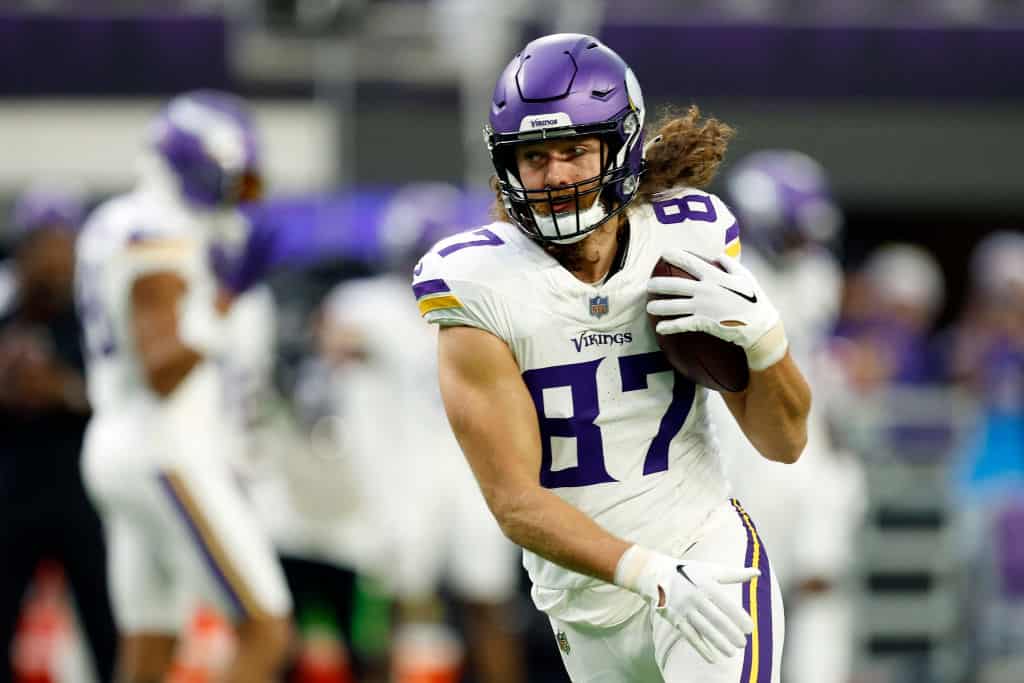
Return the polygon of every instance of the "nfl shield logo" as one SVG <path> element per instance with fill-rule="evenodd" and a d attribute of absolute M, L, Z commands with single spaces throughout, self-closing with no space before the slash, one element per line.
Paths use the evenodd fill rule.
<path fill-rule="evenodd" d="M 566 655 L 569 655 L 571 650 L 570 644 L 564 631 L 558 631 L 556 637 L 559 649 Z"/>
<path fill-rule="evenodd" d="M 609 312 L 609 300 L 607 296 L 593 296 L 589 301 L 590 314 L 595 317 L 599 318 L 605 315 Z"/>

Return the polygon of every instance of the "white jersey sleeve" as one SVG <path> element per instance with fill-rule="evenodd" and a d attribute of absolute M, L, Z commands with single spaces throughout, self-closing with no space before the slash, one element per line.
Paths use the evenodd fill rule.
<path fill-rule="evenodd" d="M 512 248 L 501 235 L 497 225 L 458 234 L 440 241 L 420 261 L 414 269 L 413 290 L 420 313 L 428 322 L 443 325 L 464 325 L 483 329 L 511 343 L 513 335 L 505 300 L 491 283 L 506 279 L 507 264 L 502 264 L 502 257 Z"/>

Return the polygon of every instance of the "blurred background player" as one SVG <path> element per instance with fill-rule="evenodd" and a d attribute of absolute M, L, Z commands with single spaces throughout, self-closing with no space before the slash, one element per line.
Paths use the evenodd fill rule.
<path fill-rule="evenodd" d="M 237 625 L 238 648 L 223 680 L 253 682 L 274 680 L 290 640 L 290 598 L 276 556 L 236 484 L 231 469 L 231 451 L 238 448 L 224 395 L 224 380 L 217 365 L 220 353 L 229 353 L 220 316 L 230 303 L 221 298 L 206 259 L 210 241 L 227 237 L 245 226 L 234 207 L 258 196 L 260 176 L 256 132 L 242 101 L 228 94 L 202 90 L 173 98 L 150 126 L 138 187 L 101 205 L 91 216 L 78 239 L 76 290 L 86 335 L 88 392 L 94 412 L 87 431 L 84 464 L 85 480 L 102 513 L 109 544 L 114 608 L 122 638 L 118 680 L 135 683 L 161 680 L 170 665 L 177 635 L 199 598 L 217 606 Z"/>
<path fill-rule="evenodd" d="M 479 683 L 515 683 L 525 681 L 522 646 L 516 633 L 512 605 L 519 574 L 516 549 L 503 535 L 491 515 L 447 425 L 436 383 L 436 329 L 423 323 L 409 294 L 408 276 L 419 255 L 443 237 L 466 225 L 468 201 L 456 187 L 441 183 L 419 183 L 405 186 L 390 199 L 381 216 L 382 273 L 374 277 L 346 281 L 331 292 L 322 305 L 319 337 L 322 353 L 333 365 L 334 398 L 347 456 L 361 460 L 369 489 L 362 495 L 378 533 L 391 529 L 384 558 L 388 566 L 375 568 L 386 580 L 400 604 L 394 645 L 393 674 L 396 681 L 412 681 L 431 668 L 446 670 L 453 681 L 460 673 L 463 646 L 446 625 L 440 590 L 446 587 L 461 609 L 457 615 L 465 633 L 469 667 Z"/>
<path fill-rule="evenodd" d="M 82 441 L 89 414 L 79 342 L 80 328 L 73 301 L 74 243 L 84 210 L 79 196 L 64 188 L 39 185 L 23 193 L 15 204 L 12 226 L 14 233 L 13 292 L 9 308 L 0 314 L 0 432 L 4 436 L 0 463 L 0 643 L 0 682 L 13 680 L 9 656 L 21 604 L 38 564 L 44 559 L 56 560 L 63 568 L 77 603 L 77 614 L 91 650 L 96 676 L 100 681 L 112 680 L 117 639 L 107 586 L 107 561 L 100 521 L 85 492 L 79 470 Z"/>
<path fill-rule="evenodd" d="M 953 332 L 949 365 L 951 377 L 981 401 L 982 417 L 969 457 L 964 464 L 961 484 L 967 497 L 981 499 L 1008 489 L 1024 489 L 1024 452 L 1020 449 L 1024 441 L 1024 234 L 997 231 L 981 241 L 973 252 L 969 264 L 970 300 Z"/>
<path fill-rule="evenodd" d="M 345 436 L 334 420 L 331 407 L 320 393 L 329 371 L 312 357 L 300 367 L 294 407 L 278 392 L 275 370 L 281 350 L 278 341 L 278 311 L 270 285 L 260 284 L 236 295 L 225 321 L 233 350 L 223 363 L 233 416 L 242 445 L 242 456 L 237 464 L 258 520 L 276 547 L 293 601 L 298 640 L 289 657 L 286 678 L 294 683 L 328 680 L 334 683 L 386 681 L 386 643 L 364 634 L 356 643 L 355 622 L 359 619 L 360 575 L 366 575 L 379 553 L 377 519 L 357 514 L 366 491 L 359 490 L 348 452 L 338 442 Z"/>
<path fill-rule="evenodd" d="M 792 683 L 846 683 L 852 669 L 854 638 L 849 569 L 854 558 L 855 537 L 863 512 L 863 483 L 859 466 L 852 454 L 841 452 L 831 440 L 826 423 L 830 375 L 820 366 L 839 312 L 842 290 L 842 270 L 834 251 L 841 237 L 842 214 L 831 193 L 824 168 L 805 154 L 790 150 L 766 150 L 749 155 L 736 163 L 724 177 L 728 200 L 741 225 L 742 258 L 783 314 L 792 353 L 806 372 L 816 399 L 808 420 L 808 441 L 804 456 L 794 466 L 784 467 L 761 458 L 728 415 L 724 403 L 715 396 L 717 434 L 727 471 L 736 493 L 756 519 L 783 587 L 787 606 L 785 680 Z"/>
<path fill-rule="evenodd" d="M 942 348 L 931 338 L 945 299 L 945 279 L 939 264 L 929 251 L 919 245 L 891 242 L 873 249 L 858 269 L 850 274 L 844 293 L 843 314 L 836 325 L 835 334 L 838 340 L 834 348 L 847 381 L 853 390 L 866 393 L 890 386 L 912 387 L 934 384 L 945 375 Z"/>

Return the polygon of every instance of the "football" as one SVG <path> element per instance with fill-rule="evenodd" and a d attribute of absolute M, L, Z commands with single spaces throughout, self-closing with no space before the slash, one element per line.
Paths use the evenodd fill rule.
<path fill-rule="evenodd" d="M 744 390 L 749 382 L 749 369 L 744 351 L 738 346 L 701 331 L 666 335 L 656 334 L 658 344 L 672 366 L 683 376 L 698 384 L 717 391 L 736 392 Z M 651 273 L 651 277 L 662 276 L 695 279 L 690 273 L 660 258 Z M 649 321 L 653 329 L 662 318 L 648 313 Z M 649 299 L 668 298 L 663 295 L 649 294 Z M 714 266 L 722 267 L 713 261 Z"/>

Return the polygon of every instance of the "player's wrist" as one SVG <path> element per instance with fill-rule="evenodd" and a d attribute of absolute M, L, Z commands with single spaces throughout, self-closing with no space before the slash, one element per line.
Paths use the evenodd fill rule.
<path fill-rule="evenodd" d="M 615 584 L 639 595 L 650 601 L 655 601 L 659 599 L 657 576 L 656 568 L 658 564 L 659 553 L 640 545 L 632 545 L 621 556 L 615 570 L 614 579 Z"/>
<path fill-rule="evenodd" d="M 752 344 L 744 349 L 750 370 L 757 371 L 764 370 L 781 360 L 787 353 L 789 344 L 781 318 Z"/>

